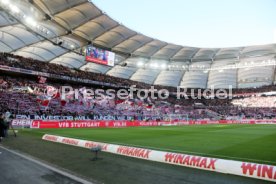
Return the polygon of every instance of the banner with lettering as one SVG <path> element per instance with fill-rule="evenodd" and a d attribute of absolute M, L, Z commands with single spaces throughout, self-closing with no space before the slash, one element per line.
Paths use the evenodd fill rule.
<path fill-rule="evenodd" d="M 221 120 L 217 121 L 209 120 L 202 120 L 194 121 L 196 120 L 182 121 L 142 121 L 134 120 L 136 121 L 124 120 L 69 120 L 39 120 L 19 119 L 15 119 L 11 122 L 14 127 L 39 128 L 91 128 L 105 128 L 128 127 L 151 126 L 175 126 L 192 125 L 196 125 L 219 124 L 276 124 L 276 120 Z"/>
<path fill-rule="evenodd" d="M 161 162 L 163 163 L 182 166 L 211 171 L 242 176 L 265 180 L 272 181 L 276 182 L 276 166 L 245 162 L 206 157 L 184 154 L 168 152 L 154 150 L 142 148 L 110 144 L 90 141 L 70 138 L 52 135 L 45 134 L 42 138 L 43 140 L 81 147 L 90 149 L 96 147 L 100 146 L 102 151 L 125 156 L 148 160 L 153 161 Z"/>

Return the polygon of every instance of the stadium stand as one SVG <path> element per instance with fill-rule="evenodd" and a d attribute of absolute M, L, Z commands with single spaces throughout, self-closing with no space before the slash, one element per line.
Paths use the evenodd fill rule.
<path fill-rule="evenodd" d="M 164 101 L 160 100 L 144 99 L 125 100 L 121 101 L 115 99 L 111 100 L 105 97 L 97 101 L 85 101 L 72 99 L 68 101 L 63 101 L 60 99 L 44 97 L 44 93 L 48 86 L 53 86 L 58 90 L 61 86 L 61 82 L 40 84 L 33 76 L 32 80 L 22 77 L 20 80 L 14 77 L 2 76 L 0 81 L 1 91 L 1 108 L 3 112 L 7 110 L 11 111 L 17 114 L 76 115 L 86 115 L 90 114 L 97 115 L 119 115 L 127 116 L 132 119 L 157 119 L 168 120 L 171 114 L 178 115 L 173 118 L 190 119 L 204 119 L 239 118 L 274 118 L 276 104 L 274 98 L 274 93 L 265 96 L 266 93 L 275 91 L 275 86 L 272 85 L 254 89 L 233 89 L 234 99 L 232 100 L 227 99 L 223 100 L 216 99 L 212 100 L 201 99 L 201 100 L 186 99 L 179 100 L 173 95 L 175 90 L 171 90 L 171 94 L 169 98 Z M 115 84 L 115 86 L 124 85 L 128 87 L 131 85 L 138 85 L 138 87 L 148 89 L 149 85 L 143 83 L 139 83 L 125 79 L 121 79 L 101 74 L 75 70 L 69 68 L 61 65 L 50 63 L 46 63 L 36 60 L 6 53 L 2 53 L 0 64 L 12 67 L 39 71 L 48 73 L 65 75 L 71 77 L 81 78 Z M 67 84 L 72 85 L 80 89 L 84 87 L 71 83 L 72 81 Z M 42 90 L 37 94 L 36 87 Z M 196 107 L 197 103 L 202 104 L 202 107 Z M 48 108 L 41 108 L 46 105 Z M 167 87 L 169 91 L 172 87 Z M 96 88 L 96 86 L 91 87 Z"/>
<path fill-rule="evenodd" d="M 209 173 L 199 174 L 193 170 L 172 170 L 152 163 L 158 170 L 154 171 L 144 162 L 135 163 L 130 159 L 105 155 L 105 158 L 93 163 L 89 162 L 83 150 L 74 150 L 68 147 L 56 147 L 41 141 L 39 135 L 46 132 L 25 131 L 25 128 L 46 128 L 55 121 L 59 128 L 79 128 L 114 127 L 119 128 L 131 126 L 160 126 L 155 133 L 152 128 L 134 130 L 127 133 L 108 129 L 102 135 L 88 131 L 83 136 L 98 135 L 106 138 L 103 142 L 112 144 L 118 142 L 117 155 L 123 147 L 127 156 L 138 153 L 135 149 L 143 152 L 148 148 L 168 151 L 161 157 L 152 151 L 154 157 L 168 163 L 180 164 L 203 169 L 207 169 L 207 159 L 211 160 L 208 169 L 224 173 L 222 181 L 236 183 L 237 181 L 228 178 L 230 173 L 263 179 L 275 180 L 275 166 L 263 165 L 259 164 L 275 164 L 273 128 L 267 127 L 258 129 L 257 125 L 249 128 L 244 124 L 275 124 L 276 112 L 276 44 L 227 48 L 201 48 L 177 45 L 146 36 L 129 28 L 113 19 L 100 9 L 90 0 L 0 0 L 0 115 L 9 113 L 6 122 L 13 119 L 12 124 L 18 125 L 20 133 L 17 139 L 23 141 L 15 145 L 24 147 L 28 154 L 33 151 L 35 157 L 39 154 L 49 159 L 54 166 L 57 161 L 63 164 L 57 166 L 74 173 L 73 165 L 79 170 L 88 174 L 84 176 L 100 178 L 101 183 L 176 183 L 208 183 L 206 178 L 214 179 L 214 183 L 220 183 L 217 176 Z M 167 99 L 140 98 L 137 92 L 125 99 L 111 98 L 105 90 L 111 89 L 117 92 L 123 89 L 129 90 L 132 86 L 147 91 L 152 87 L 158 90 L 168 90 Z M 204 90 L 214 89 L 215 93 L 225 88 L 229 94 L 220 99 L 208 93 L 208 98 L 197 98 L 204 95 Z M 98 98 L 85 98 L 86 90 L 104 90 Z M 243 161 L 239 166 L 236 161 L 223 161 L 215 170 L 215 162 L 224 156 L 228 159 Z M 163 126 L 190 125 L 200 125 L 209 124 L 195 131 L 192 126 L 167 128 Z M 69 86 L 76 91 L 62 94 L 62 86 Z M 178 99 L 178 87 L 185 88 L 187 96 L 183 95 Z M 70 145 L 83 142 L 65 138 L 63 142 Z M 69 137 L 78 137 L 83 130 L 79 129 Z M 127 139 L 126 143 L 112 138 L 107 135 L 113 135 L 122 140 Z M 43 177 L 58 183 L 63 183 L 45 175 Z M 90 142 L 84 146 L 93 148 L 94 143 Z M 7 172 L 2 172 L 3 178 L 12 179 L 6 176 Z M 132 143 L 136 148 L 128 151 Z M 97 136 L 90 139 L 101 141 Z M 10 138 L 3 141 L 11 144 Z M 47 136 L 53 141 L 57 137 Z M 155 145 L 150 143 L 153 137 Z M 126 182 L 119 182 L 122 177 Z M 127 134 L 136 136 L 129 138 Z M 31 146 L 26 146 L 29 140 Z M 7 174 L 17 174 L 13 171 Z M 109 60 L 110 55 L 115 56 Z"/>

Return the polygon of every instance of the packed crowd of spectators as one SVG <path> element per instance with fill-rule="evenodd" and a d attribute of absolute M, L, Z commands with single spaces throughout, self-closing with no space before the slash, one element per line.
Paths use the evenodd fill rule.
<path fill-rule="evenodd" d="M 122 115 L 140 118 L 157 118 L 162 119 L 171 117 L 183 119 L 190 118 L 194 119 L 234 117 L 239 118 L 272 118 L 276 117 L 276 111 L 275 96 L 256 96 L 257 93 L 276 91 L 276 86 L 266 86 L 254 89 L 233 89 L 234 94 L 239 94 L 234 100 L 228 99 L 223 100 L 217 99 L 208 100 L 206 99 L 183 99 L 179 100 L 173 95 L 169 96 L 166 100 L 140 99 L 136 97 L 132 100 L 125 100 L 121 101 L 117 99 L 109 99 L 105 98 L 98 100 L 87 101 L 71 100 L 63 101 L 58 98 L 54 98 L 48 99 L 47 108 L 41 102 L 45 101 L 44 93 L 48 85 L 54 86 L 56 89 L 60 88 L 61 83 L 50 83 L 40 84 L 37 80 L 21 77 L 14 77 L 1 75 L 0 78 L 0 112 L 10 111 L 15 114 L 59 115 L 86 115 L 90 114 L 99 115 Z M 73 69 L 60 65 L 38 61 L 33 59 L 21 57 L 6 53 L 0 55 L 0 65 L 3 65 L 48 73 L 78 78 L 88 79 L 96 81 L 114 84 L 118 86 L 124 86 L 128 87 L 134 85 L 143 89 L 151 87 L 147 84 L 100 74 Z M 172 87 L 167 87 L 168 90 L 175 91 Z M 82 88 L 85 86 L 74 86 L 77 88 Z M 42 89 L 39 91 L 34 89 Z M 157 88 L 161 88 L 159 85 Z"/>
<path fill-rule="evenodd" d="M 49 115 L 70 116 L 91 115 L 106 116 L 110 115 L 117 116 L 125 116 L 132 117 L 132 119 L 172 119 L 188 119 L 186 118 L 198 119 L 211 118 L 215 115 L 208 113 L 204 108 L 196 109 L 192 106 L 191 101 L 182 102 L 177 104 L 177 101 L 174 97 L 169 97 L 167 101 L 149 99 L 139 99 L 136 95 L 134 98 L 122 100 L 118 99 L 110 99 L 103 96 L 103 98 L 90 100 L 85 100 L 81 98 L 77 99 L 66 97 L 66 100 L 62 100 L 60 96 L 51 98 L 45 97 L 45 93 L 49 85 L 57 89 L 61 86 L 57 83 L 47 83 L 41 84 L 34 80 L 4 76 L 0 76 L 0 111 L 3 112 L 9 111 L 13 114 L 36 115 Z M 79 89 L 84 88 L 83 86 L 73 86 Z M 48 101 L 46 105 L 40 102 Z M 186 104 L 185 106 L 178 104 Z"/>
<path fill-rule="evenodd" d="M 137 119 L 188 119 L 213 119 L 230 117 L 239 118 L 272 118 L 276 116 L 276 106 L 275 101 L 276 97 L 272 96 L 264 97 L 242 97 L 232 100 L 228 99 L 222 100 L 217 99 L 209 100 L 204 99 L 200 100 L 195 100 L 191 99 L 187 100 L 178 100 L 172 96 L 165 100 L 141 99 L 135 96 L 134 99 L 121 100 L 117 99 L 109 99 L 104 97 L 100 99 L 96 99 L 85 101 L 81 99 L 77 100 L 73 98 L 65 101 L 62 101 L 61 97 L 46 99 L 48 101 L 47 105 L 42 105 L 41 100 L 45 99 L 45 91 L 47 91 L 47 86 L 51 85 L 58 89 L 61 85 L 58 83 L 49 83 L 41 84 L 37 81 L 24 78 L 19 78 L 4 76 L 0 76 L 0 112 L 10 111 L 14 114 L 37 115 L 57 115 L 64 116 L 91 115 L 108 116 L 106 115 L 127 116 Z M 79 89 L 84 86 L 73 86 Z"/>
<path fill-rule="evenodd" d="M 272 108 L 276 107 L 276 96 L 251 96 L 251 97 L 236 99 L 235 98 L 232 102 L 232 104 L 239 106 L 246 107 L 255 107 L 268 108 Z"/>

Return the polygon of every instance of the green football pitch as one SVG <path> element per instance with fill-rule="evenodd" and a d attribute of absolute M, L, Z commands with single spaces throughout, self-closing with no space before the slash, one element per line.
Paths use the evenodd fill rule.
<path fill-rule="evenodd" d="M 275 165 L 276 165 L 276 125 L 196 125 L 192 126 L 164 127 L 142 127 L 120 128 L 116 128 L 80 129 L 51 129 L 29 130 L 24 130 L 31 134 L 35 134 L 40 137 L 44 134 L 50 134 L 63 136 L 73 138 L 123 145 L 147 148 L 157 150 L 169 151 L 173 152 L 212 157 L 232 160 L 236 160 Z"/>

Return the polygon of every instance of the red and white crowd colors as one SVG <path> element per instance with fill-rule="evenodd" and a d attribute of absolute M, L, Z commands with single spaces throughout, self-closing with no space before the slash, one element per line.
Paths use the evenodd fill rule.
<path fill-rule="evenodd" d="M 45 134 L 42 138 L 43 140 L 55 142 L 75 146 L 91 149 L 91 148 L 100 146 L 102 151 L 125 156 L 160 162 L 168 164 L 177 165 L 199 169 L 217 172 L 242 176 L 254 178 L 276 182 L 276 166 L 260 164 L 238 161 L 229 160 L 197 156 L 184 154 L 152 150 L 148 149 L 133 147 L 118 145 L 102 143 L 76 139 L 58 136 Z"/>

